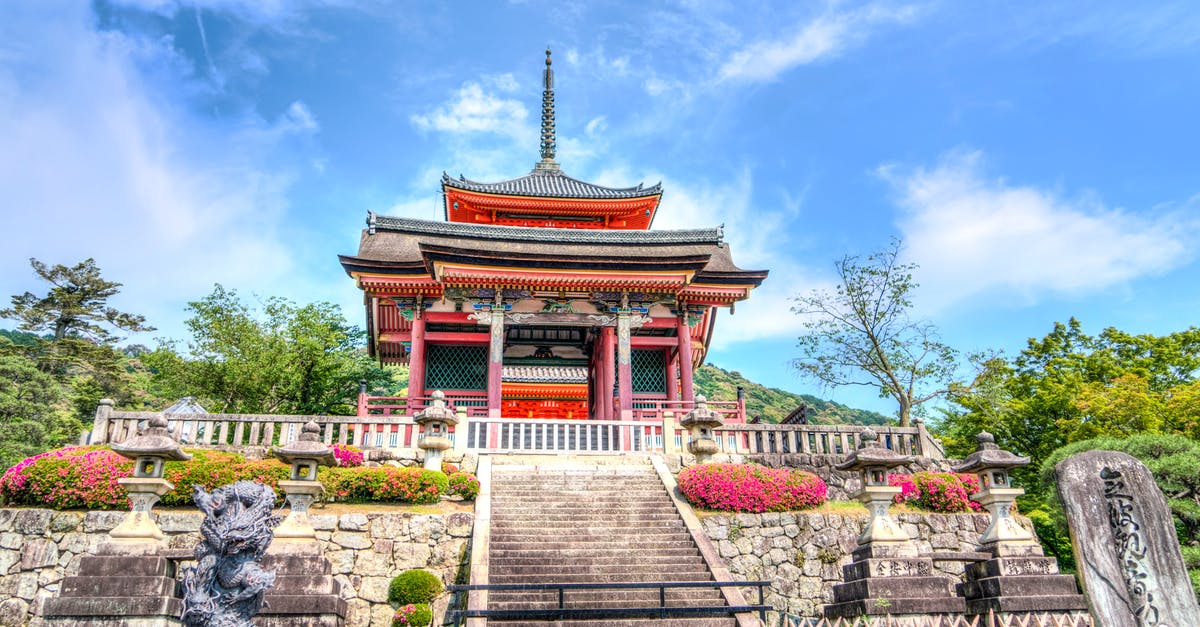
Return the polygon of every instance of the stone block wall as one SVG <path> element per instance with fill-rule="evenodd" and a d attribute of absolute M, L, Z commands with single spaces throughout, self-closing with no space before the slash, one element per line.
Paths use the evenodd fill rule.
<path fill-rule="evenodd" d="M 446 584 L 453 581 L 472 530 L 474 514 L 464 512 L 447 515 L 400 513 L 350 513 L 330 516 L 313 509 L 312 520 L 325 555 L 347 601 L 347 627 L 387 627 L 391 622 L 393 611 L 386 601 L 388 584 L 393 576 L 411 568 L 424 568 L 440 576 Z M 64 576 L 78 574 L 80 555 L 94 553 L 109 531 L 124 518 L 124 511 L 60 512 L 42 509 L 0 508 L 0 626 L 39 625 L 41 601 L 55 595 Z M 202 516 L 199 512 L 161 512 L 157 518 L 171 549 L 191 550 L 197 542 Z M 438 617 L 445 610 L 445 595 L 434 609 Z"/>
<path fill-rule="evenodd" d="M 850 554 L 867 519 L 866 514 L 796 513 L 728 514 L 709 515 L 702 519 L 703 530 L 714 543 L 735 579 L 772 581 L 765 595 L 765 603 L 794 616 L 820 617 L 824 605 L 832 601 L 832 585 L 842 582 L 842 566 L 851 562 Z M 978 538 L 987 527 L 989 516 L 982 514 L 923 514 L 905 513 L 896 517 L 924 555 L 933 553 L 938 570 L 958 580 L 962 580 L 964 563 L 956 553 L 973 552 Z M 746 589 L 747 601 L 757 601 L 757 589 Z M 1028 520 L 1020 519 L 1029 528 Z"/>

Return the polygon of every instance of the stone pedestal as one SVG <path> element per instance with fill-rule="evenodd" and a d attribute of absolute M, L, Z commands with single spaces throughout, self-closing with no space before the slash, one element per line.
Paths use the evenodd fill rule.
<path fill-rule="evenodd" d="M 46 624 L 62 627 L 86 626 L 139 627 L 182 625 L 178 619 L 182 611 L 182 601 L 178 594 L 174 563 L 165 557 L 153 555 L 86 555 L 81 557 L 79 575 L 66 577 L 62 582 L 58 596 L 46 600 L 42 610 Z"/>
<path fill-rule="evenodd" d="M 280 545 L 292 542 L 316 542 L 316 532 L 310 521 L 308 512 L 310 504 L 323 493 L 323 486 L 317 481 L 299 481 L 287 480 L 278 482 L 278 487 L 284 491 L 290 510 L 288 515 L 274 531 L 274 537 L 269 552 Z"/>
<path fill-rule="evenodd" d="M 266 594 L 264 607 L 254 618 L 255 627 L 342 627 L 345 621 L 346 603 L 340 594 L 340 585 L 333 579 L 331 563 L 321 555 L 317 542 L 286 542 L 281 544 L 281 550 L 275 550 L 278 543 L 273 543 L 267 555 L 262 558 L 262 565 L 265 570 L 274 570 L 276 577 L 275 584 Z"/>
<path fill-rule="evenodd" d="M 916 557 L 910 541 L 907 546 L 860 546 L 853 553 L 853 563 L 842 567 L 844 583 L 833 586 L 834 603 L 825 606 L 825 617 L 830 618 L 848 618 L 867 615 L 888 615 L 895 617 L 918 615 L 961 614 L 966 609 L 963 599 L 955 595 L 953 579 L 935 574 L 931 557 Z"/>
<path fill-rule="evenodd" d="M 162 543 L 164 536 L 151 516 L 152 507 L 157 503 L 162 495 L 173 489 L 174 485 L 164 479 L 149 477 L 129 477 L 118 479 L 118 483 L 125 488 L 132 504 L 131 510 L 120 524 L 110 531 L 111 542 L 126 545 L 144 545 L 145 550 L 137 550 L 130 546 L 128 551 L 113 551 L 117 552 L 138 553 L 154 552 L 163 547 Z"/>

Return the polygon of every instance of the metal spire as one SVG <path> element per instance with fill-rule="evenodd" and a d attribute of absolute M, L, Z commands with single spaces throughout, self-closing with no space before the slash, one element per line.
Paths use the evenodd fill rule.
<path fill-rule="evenodd" d="M 559 166 L 555 160 L 556 148 L 555 115 L 554 106 L 553 73 L 551 66 L 551 51 L 548 46 L 546 53 L 546 68 L 544 72 L 544 87 L 542 109 L 540 152 L 542 158 L 535 169 L 557 170 Z"/>

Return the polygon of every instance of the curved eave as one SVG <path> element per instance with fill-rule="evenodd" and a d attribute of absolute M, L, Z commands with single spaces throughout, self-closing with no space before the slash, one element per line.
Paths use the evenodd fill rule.
<path fill-rule="evenodd" d="M 647 187 L 640 185 L 624 188 L 609 188 L 580 180 L 560 172 L 548 173 L 535 171 L 522 176 L 494 183 L 485 183 L 463 178 L 455 179 L 444 172 L 442 180 L 443 188 L 451 188 L 467 192 L 500 196 L 539 198 L 589 199 L 599 199 L 610 200 L 644 198 L 662 194 L 661 183 Z M 535 190 L 507 190 L 504 186 L 520 186 L 530 182 L 537 181 L 541 178 L 563 181 L 568 187 L 577 187 L 591 192 L 578 193 L 566 192 L 559 190 L 547 190 L 543 192 Z"/>
<path fill-rule="evenodd" d="M 694 273 L 703 269 L 710 259 L 710 255 L 703 254 L 660 258 L 634 258 L 616 259 L 609 257 L 582 255 L 578 256 L 540 253 L 491 253 L 422 243 L 419 248 L 429 264 L 428 269 L 432 273 L 432 264 L 443 262 L 505 268 L 529 268 L 555 270 L 657 271 L 683 271 Z"/>
<path fill-rule="evenodd" d="M 428 275 L 429 271 L 424 262 L 400 262 L 376 260 L 347 255 L 338 255 L 339 261 L 347 274 L 352 277 L 357 273 L 364 273 L 398 275 Z"/>
<path fill-rule="evenodd" d="M 718 271 L 703 271 L 698 273 L 694 280 L 695 284 L 746 286 L 752 288 L 759 287 L 763 281 L 767 278 L 769 271 L 742 271 L 738 272 Z"/>

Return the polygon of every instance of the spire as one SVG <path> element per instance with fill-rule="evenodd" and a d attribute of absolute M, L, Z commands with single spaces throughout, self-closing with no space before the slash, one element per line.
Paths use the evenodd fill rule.
<path fill-rule="evenodd" d="M 537 164 L 535 169 L 550 170 L 556 170 L 560 168 L 555 160 L 556 147 L 554 99 L 553 82 L 553 71 L 551 67 L 551 50 L 547 47 L 543 84 L 544 82 L 540 147 L 541 161 Z"/>

